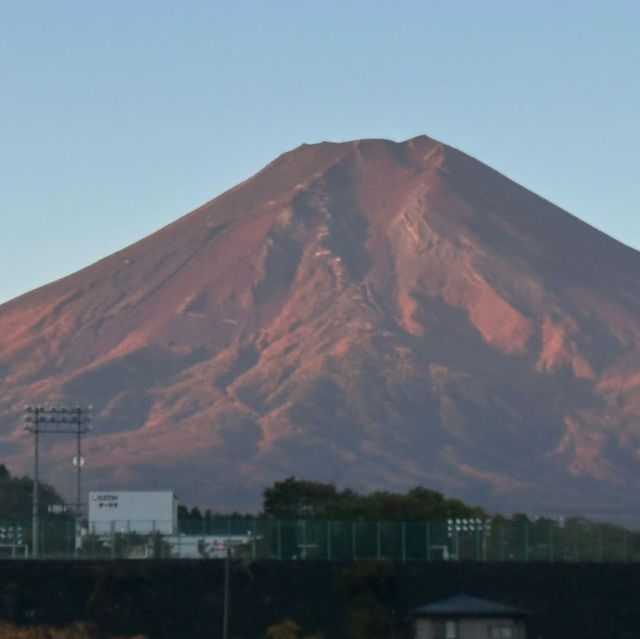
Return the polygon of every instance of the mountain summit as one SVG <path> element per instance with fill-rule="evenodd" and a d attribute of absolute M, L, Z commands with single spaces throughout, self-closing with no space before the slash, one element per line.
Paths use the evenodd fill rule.
<path fill-rule="evenodd" d="M 30 401 L 93 403 L 95 432 L 86 439 L 87 481 L 91 488 L 173 487 L 184 500 L 225 510 L 257 507 L 262 487 L 291 474 L 359 489 L 403 489 L 420 483 L 493 509 L 636 509 L 640 504 L 640 255 L 468 156 L 425 136 L 400 143 L 378 140 L 304 145 L 281 156 L 253 177 L 145 239 L 81 271 L 0 306 L 0 441 L 4 461 L 14 472 L 30 470 L 32 442 L 19 426 L 21 407 Z M 63 486 L 72 486 L 73 442 L 61 437 L 44 438 L 45 477 Z"/>

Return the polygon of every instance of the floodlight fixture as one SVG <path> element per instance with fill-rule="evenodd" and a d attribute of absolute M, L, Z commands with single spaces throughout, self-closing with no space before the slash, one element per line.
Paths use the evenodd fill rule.
<path fill-rule="evenodd" d="M 483 520 L 479 518 L 449 518 L 447 521 L 447 529 L 450 537 L 452 532 L 460 532 L 464 531 L 471 532 L 477 532 L 488 531 L 491 526 L 491 519 L 488 518 Z"/>

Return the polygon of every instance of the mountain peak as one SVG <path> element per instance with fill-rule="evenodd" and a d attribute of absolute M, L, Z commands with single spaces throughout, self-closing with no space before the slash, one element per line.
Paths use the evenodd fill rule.
<path fill-rule="evenodd" d="M 403 489 L 419 483 L 499 509 L 635 503 L 639 404 L 634 398 L 640 385 L 640 309 L 640 256 L 479 162 L 424 135 L 402 142 L 372 140 L 304 145 L 282 155 L 250 179 L 139 242 L 79 272 L 0 307 L 1 441 L 13 472 L 29 469 L 30 446 L 17 427 L 21 405 L 35 400 L 85 402 L 95 405 L 95 431 L 86 441 L 89 486 L 151 487 L 170 471 L 179 493 L 191 502 L 232 509 L 256 507 L 263 485 L 291 474 L 363 489 Z M 43 456 L 48 475 L 65 487 L 70 478 L 60 465 L 73 451 L 58 441 Z"/>

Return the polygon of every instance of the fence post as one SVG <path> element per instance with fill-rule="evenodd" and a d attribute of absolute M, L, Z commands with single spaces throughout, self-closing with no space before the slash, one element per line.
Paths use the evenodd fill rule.
<path fill-rule="evenodd" d="M 351 525 L 352 533 L 352 560 L 357 560 L 356 534 L 356 521 L 352 521 L 352 527 Z"/>
<path fill-rule="evenodd" d="M 252 553 L 252 560 L 256 560 L 256 519 L 252 517 L 252 529 L 251 527 L 252 533 L 251 545 Z"/>
<path fill-rule="evenodd" d="M 624 561 L 628 563 L 629 562 L 628 541 L 627 536 L 627 532 L 626 528 L 624 529 L 623 530 L 623 553 Z"/>
<path fill-rule="evenodd" d="M 603 560 L 603 546 L 602 529 L 603 527 L 601 523 L 598 527 L 598 535 L 599 557 L 599 561 L 602 562 Z"/>
<path fill-rule="evenodd" d="M 302 544 L 298 543 L 298 547 L 300 550 L 299 556 L 303 559 L 307 560 L 307 546 L 306 523 L 306 519 L 303 519 L 301 523 L 302 531 Z M 300 528 L 296 528 L 296 532 L 297 534 Z"/>
<path fill-rule="evenodd" d="M 381 522 L 377 520 L 376 525 L 376 559 L 380 559 L 382 554 L 381 549 Z"/>
<path fill-rule="evenodd" d="M 406 561 L 406 522 L 402 521 L 401 524 L 401 557 L 403 562 Z"/>
<path fill-rule="evenodd" d="M 529 562 L 529 528 L 528 523 L 526 520 L 523 525 L 524 525 L 524 543 L 525 557 L 525 561 Z"/>
<path fill-rule="evenodd" d="M 326 540 L 327 558 L 328 562 L 332 560 L 332 530 L 331 521 L 327 521 L 326 532 Z"/>
<path fill-rule="evenodd" d="M 282 560 L 282 537 L 281 522 L 279 519 L 277 522 L 277 555 L 279 560 Z"/>
<path fill-rule="evenodd" d="M 430 537 L 430 522 L 426 520 L 425 525 L 425 555 L 426 561 L 430 561 L 430 544 L 431 546 Z"/>
<path fill-rule="evenodd" d="M 504 538 L 504 522 L 501 522 L 499 531 L 500 533 L 499 537 L 500 545 L 500 560 L 503 561 L 505 560 Z"/>
<path fill-rule="evenodd" d="M 554 562 L 554 539 L 553 534 L 554 524 L 550 520 L 549 525 L 549 558 L 550 562 Z"/>

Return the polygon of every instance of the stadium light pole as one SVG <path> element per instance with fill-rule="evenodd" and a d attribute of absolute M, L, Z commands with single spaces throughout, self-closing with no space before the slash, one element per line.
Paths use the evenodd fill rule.
<path fill-rule="evenodd" d="M 72 406 L 58 405 L 51 406 L 37 405 L 25 405 L 24 424 L 25 430 L 34 434 L 34 480 L 32 498 L 32 558 L 38 558 L 39 550 L 39 435 L 46 433 L 60 433 L 75 434 L 77 438 L 76 479 L 76 510 L 77 524 L 79 523 L 81 504 L 81 468 L 82 464 L 81 449 L 81 436 L 91 429 L 91 421 L 90 412 L 93 407 L 76 405 Z"/>

